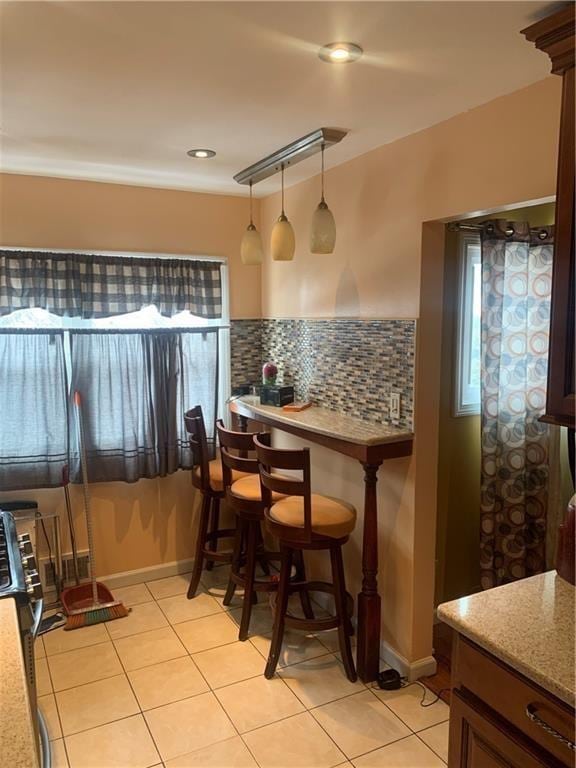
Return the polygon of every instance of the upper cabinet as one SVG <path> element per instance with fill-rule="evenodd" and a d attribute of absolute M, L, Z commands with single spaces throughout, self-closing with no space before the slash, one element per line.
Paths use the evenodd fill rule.
<path fill-rule="evenodd" d="M 548 380 L 546 412 L 543 420 L 564 426 L 574 427 L 575 415 L 575 281 L 576 277 L 574 244 L 575 182 L 575 56 L 574 51 L 575 7 L 571 5 L 523 30 L 522 34 L 538 48 L 548 54 L 552 63 L 551 73 L 561 76 L 563 81 L 557 184 L 555 230 Z"/>

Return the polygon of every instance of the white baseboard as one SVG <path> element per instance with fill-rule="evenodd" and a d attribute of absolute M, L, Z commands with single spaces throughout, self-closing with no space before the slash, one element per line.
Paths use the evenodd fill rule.
<path fill-rule="evenodd" d="M 410 683 L 422 677 L 430 676 L 435 674 L 437 670 L 437 663 L 433 656 L 426 657 L 413 661 L 409 661 L 395 649 L 385 641 L 381 639 L 380 648 L 380 657 L 384 662 L 398 671 L 402 677 L 406 677 Z"/>
<path fill-rule="evenodd" d="M 437 663 L 432 655 L 410 662 L 395 649 L 385 641 L 381 640 L 380 645 L 380 659 L 387 665 L 397 670 L 402 677 L 406 677 L 409 682 L 413 682 L 421 677 L 430 676 L 435 674 L 437 670 Z M 315 602 L 325 609 L 329 608 L 331 597 L 326 593 L 317 593 L 314 597 Z M 354 617 L 352 624 L 356 627 L 356 620 Z"/>
<path fill-rule="evenodd" d="M 102 582 L 111 589 L 123 587 L 176 575 L 191 572 L 194 560 L 190 558 L 188 559 L 164 563 L 124 572 L 98 577 L 98 581 Z"/>

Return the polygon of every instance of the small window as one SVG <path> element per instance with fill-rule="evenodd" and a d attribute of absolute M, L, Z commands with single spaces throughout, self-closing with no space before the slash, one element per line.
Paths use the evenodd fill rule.
<path fill-rule="evenodd" d="M 458 296 L 457 312 L 456 371 L 454 415 L 461 416 L 480 413 L 480 353 L 481 331 L 481 249 L 479 237 L 472 235 L 461 235 L 460 246 Z"/>

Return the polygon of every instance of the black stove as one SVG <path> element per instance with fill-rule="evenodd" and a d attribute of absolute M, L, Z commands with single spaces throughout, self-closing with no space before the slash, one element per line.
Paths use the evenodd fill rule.
<path fill-rule="evenodd" d="M 12 583 L 12 578 L 10 570 L 10 565 L 8 552 L 9 546 L 6 537 L 6 525 L 4 519 L 0 517 L 0 591 L 3 591 L 10 587 Z"/>
<path fill-rule="evenodd" d="M 18 535 L 13 516 L 9 511 L 0 511 L 0 598 L 11 597 L 15 598 L 19 604 L 29 603 L 42 597 L 42 589 L 30 538 L 28 534 Z"/>

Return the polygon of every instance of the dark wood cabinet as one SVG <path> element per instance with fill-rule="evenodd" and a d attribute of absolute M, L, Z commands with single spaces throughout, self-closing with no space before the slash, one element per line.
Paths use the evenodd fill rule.
<path fill-rule="evenodd" d="M 574 427 L 575 417 L 575 281 L 576 277 L 574 244 L 575 158 L 575 60 L 574 47 L 575 13 L 574 5 L 570 3 L 567 7 L 523 30 L 522 34 L 540 50 L 548 54 L 552 64 L 552 73 L 563 77 L 562 105 L 561 110 L 555 222 L 555 243 L 553 273 L 548 380 L 546 413 L 543 420 L 551 423 Z"/>
<path fill-rule="evenodd" d="M 456 691 L 451 698 L 451 718 L 450 765 L 463 768 L 551 768 L 550 756 L 540 755 L 532 748 L 520 742 L 512 736 L 508 727 L 497 719 L 492 717 L 489 711 L 479 701 L 467 700 Z M 562 765 L 554 761 L 553 765 Z"/>
<path fill-rule="evenodd" d="M 454 639 L 452 679 L 453 685 L 450 714 L 449 768 L 573 768 L 575 731 L 574 712 L 569 706 L 458 633 Z"/>

